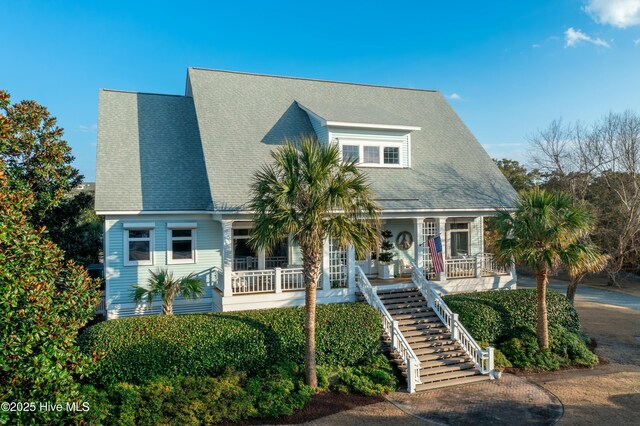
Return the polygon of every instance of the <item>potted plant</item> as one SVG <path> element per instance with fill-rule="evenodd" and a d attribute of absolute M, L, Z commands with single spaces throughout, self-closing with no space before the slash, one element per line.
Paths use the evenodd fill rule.
<path fill-rule="evenodd" d="M 385 230 L 381 233 L 383 240 L 381 245 L 381 249 L 377 257 L 378 263 L 378 278 L 383 279 L 390 279 L 394 277 L 394 266 L 393 259 L 395 255 L 392 250 L 393 248 L 393 243 L 389 240 L 393 235 L 391 231 Z"/>

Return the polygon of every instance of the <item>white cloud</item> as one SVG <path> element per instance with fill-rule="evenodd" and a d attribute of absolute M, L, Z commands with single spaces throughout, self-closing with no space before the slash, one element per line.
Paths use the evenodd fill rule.
<path fill-rule="evenodd" d="M 591 43 L 598 46 L 606 47 L 610 47 L 609 43 L 599 38 L 593 38 L 589 36 L 585 33 L 580 30 L 576 30 L 571 27 L 565 32 L 565 47 L 573 47 L 577 46 L 581 42 L 586 42 Z"/>
<path fill-rule="evenodd" d="M 461 98 L 461 96 L 460 95 L 456 93 L 453 93 L 447 97 L 452 100 L 460 100 Z"/>
<path fill-rule="evenodd" d="M 603 24 L 608 24 L 616 27 L 623 28 L 636 25 L 640 25 L 640 0 L 589 0 L 583 9 L 598 23 Z"/>
<path fill-rule="evenodd" d="M 77 128 L 77 130 L 83 133 L 89 133 L 96 132 L 97 130 L 97 124 L 92 124 L 90 125 L 79 125 Z"/>
<path fill-rule="evenodd" d="M 632 42 L 637 46 L 640 46 L 640 38 L 637 39 Z"/>
<path fill-rule="evenodd" d="M 541 46 L 542 45 L 535 43 L 537 44 L 533 44 L 532 47 L 533 48 L 540 48 Z"/>

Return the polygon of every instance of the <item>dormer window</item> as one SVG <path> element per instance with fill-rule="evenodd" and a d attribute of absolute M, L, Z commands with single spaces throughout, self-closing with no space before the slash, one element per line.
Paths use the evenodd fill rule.
<path fill-rule="evenodd" d="M 386 140 L 382 141 L 362 140 L 344 140 L 338 139 L 342 157 L 345 161 L 352 160 L 357 160 L 358 166 L 365 167 L 402 167 L 402 149 L 403 140 Z"/>

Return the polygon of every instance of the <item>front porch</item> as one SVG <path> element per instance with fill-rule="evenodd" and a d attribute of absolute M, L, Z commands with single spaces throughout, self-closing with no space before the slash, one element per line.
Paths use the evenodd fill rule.
<path fill-rule="evenodd" d="M 384 220 L 383 227 L 392 231 L 395 237 L 402 235 L 403 241 L 394 241 L 394 275 L 392 279 L 382 280 L 377 278 L 376 252 L 362 259 L 357 259 L 353 247 L 339 247 L 330 240 L 325 241 L 321 276 L 318 285 L 318 303 L 336 303 L 356 300 L 355 270 L 358 266 L 366 273 L 374 287 L 399 288 L 412 286 L 412 270 L 415 266 L 443 293 L 467 292 L 509 288 L 515 288 L 515 270 L 499 268 L 492 254 L 484 253 L 483 216 L 476 217 L 390 218 Z M 222 221 L 223 235 L 223 274 L 216 288 L 219 298 L 214 303 L 214 310 L 228 311 L 303 305 L 305 285 L 299 249 L 290 238 L 277 247 L 274 253 L 254 252 L 246 244 L 252 224 L 245 221 Z M 435 235 L 442 235 L 445 270 L 438 274 L 434 274 L 427 241 Z"/>

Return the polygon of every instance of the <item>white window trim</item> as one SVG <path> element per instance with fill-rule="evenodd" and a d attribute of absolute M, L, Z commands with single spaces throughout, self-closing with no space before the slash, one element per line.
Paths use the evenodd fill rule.
<path fill-rule="evenodd" d="M 455 222 L 447 223 L 447 230 L 448 236 L 447 247 L 449 258 L 453 258 L 452 249 L 452 241 L 451 234 L 457 232 L 464 232 L 468 233 L 467 242 L 467 256 L 471 255 L 472 237 L 472 221 L 457 221 Z M 464 223 L 468 225 L 468 229 L 451 229 L 450 225 L 455 223 Z"/>
<path fill-rule="evenodd" d="M 197 223 L 167 223 L 167 264 L 193 264 L 197 263 Z M 192 259 L 173 259 L 173 246 L 172 242 L 175 241 L 191 241 L 192 255 Z M 172 237 L 172 230 L 183 230 L 186 229 L 191 230 L 191 237 Z"/>
<path fill-rule="evenodd" d="M 124 266 L 153 266 L 155 257 L 155 223 L 123 223 L 124 232 L 123 230 L 124 252 L 124 257 L 123 262 Z M 144 241 L 149 240 L 150 256 L 150 260 L 143 260 L 133 261 L 129 259 L 129 241 Z M 129 239 L 129 230 L 149 230 L 149 238 L 139 238 Z"/>
<path fill-rule="evenodd" d="M 398 138 L 387 138 L 383 140 L 375 140 L 367 138 L 345 138 L 339 137 L 338 142 L 341 159 L 342 157 L 342 153 L 343 145 L 359 146 L 359 162 L 357 163 L 358 167 L 375 168 L 404 168 L 404 159 L 402 146 L 406 142 L 402 139 Z M 376 146 L 379 150 L 380 163 L 363 163 L 364 155 L 364 146 Z M 387 147 L 397 148 L 399 153 L 399 160 L 398 164 L 384 164 L 384 154 L 383 149 Z"/>

